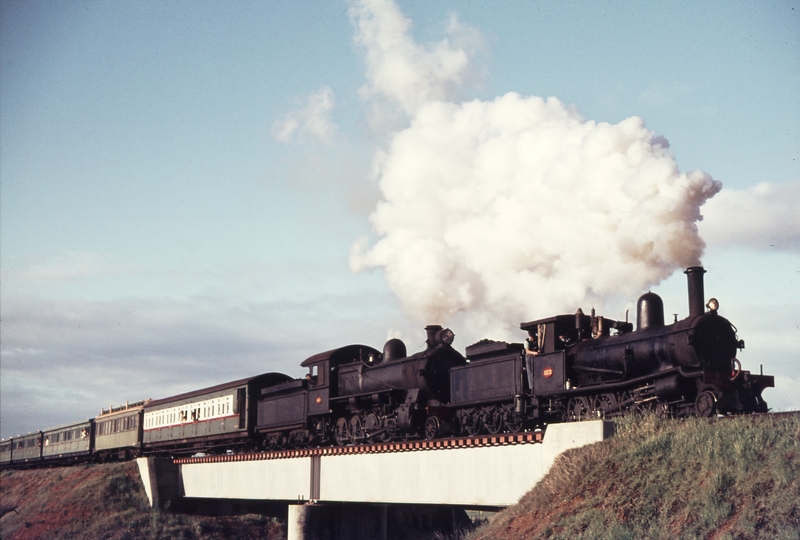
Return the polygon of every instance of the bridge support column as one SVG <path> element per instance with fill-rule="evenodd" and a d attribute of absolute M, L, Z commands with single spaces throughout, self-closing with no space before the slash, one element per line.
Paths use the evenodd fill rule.
<path fill-rule="evenodd" d="M 387 505 L 358 505 L 354 504 L 338 505 L 304 504 L 306 505 L 289 505 L 287 524 L 287 540 L 387 540 Z"/>
<path fill-rule="evenodd" d="M 183 487 L 181 477 L 180 466 L 174 464 L 172 458 L 138 458 L 137 463 L 142 481 L 151 507 L 163 508 L 169 503 L 183 497 Z"/>

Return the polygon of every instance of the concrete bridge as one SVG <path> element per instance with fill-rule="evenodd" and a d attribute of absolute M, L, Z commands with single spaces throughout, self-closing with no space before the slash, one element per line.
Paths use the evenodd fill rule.
<path fill-rule="evenodd" d="M 330 520 L 330 510 L 322 507 L 333 504 L 341 508 L 336 517 L 339 529 L 349 519 L 364 519 L 367 515 L 362 511 L 356 513 L 358 517 L 347 518 L 346 503 L 381 505 L 449 505 L 455 507 L 495 509 L 513 505 L 546 474 L 557 456 L 566 450 L 603 440 L 613 434 L 613 423 L 600 420 L 549 425 L 546 430 L 514 435 L 483 436 L 475 438 L 378 444 L 361 447 L 325 448 L 244 455 L 214 456 L 173 460 L 142 458 L 137 462 L 151 505 L 163 505 L 166 500 L 193 499 L 226 499 L 271 501 L 289 504 L 289 538 L 333 538 L 338 535 L 312 533 L 313 521 L 323 514 Z M 365 537 L 374 538 L 385 534 L 385 506 L 382 519 L 380 509 L 375 519 L 376 527 Z"/>

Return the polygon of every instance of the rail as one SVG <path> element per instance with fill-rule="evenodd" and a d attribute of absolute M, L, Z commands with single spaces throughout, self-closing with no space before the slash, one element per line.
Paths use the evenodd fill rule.
<path fill-rule="evenodd" d="M 402 441 L 346 446 L 337 446 L 313 448 L 270 451 L 242 454 L 226 454 L 173 459 L 173 464 L 196 464 L 285 459 L 319 456 L 350 455 L 401 452 L 463 448 L 486 447 L 542 443 L 545 431 L 537 430 L 530 432 L 514 434 L 488 435 L 429 440 Z"/>

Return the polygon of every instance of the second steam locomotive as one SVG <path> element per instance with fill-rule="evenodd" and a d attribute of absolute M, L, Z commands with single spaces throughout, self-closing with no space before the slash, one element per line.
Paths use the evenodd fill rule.
<path fill-rule="evenodd" d="M 732 324 L 718 313 L 718 302 L 712 298 L 705 304 L 702 267 L 688 267 L 689 316 L 666 325 L 661 297 L 648 291 L 637 302 L 636 325 L 581 312 L 522 323 L 519 328 L 529 334 L 525 343 L 484 340 L 467 347 L 465 356 L 452 347 L 454 332 L 439 326 L 427 326 L 426 349 L 410 356 L 401 340 L 391 338 L 381 351 L 365 345 L 349 345 L 312 356 L 300 364 L 309 371 L 303 379 L 270 373 L 160 400 L 139 403 L 72 426 L 35 433 L 0 442 L 0 465 L 71 458 L 68 448 L 62 454 L 52 450 L 70 440 L 80 456 L 120 458 L 144 454 L 183 454 L 384 442 L 394 439 L 524 431 L 551 423 L 620 415 L 650 410 L 665 416 L 740 414 L 769 411 L 761 392 L 774 384 L 774 377 L 743 370 L 735 353 L 744 346 Z"/>

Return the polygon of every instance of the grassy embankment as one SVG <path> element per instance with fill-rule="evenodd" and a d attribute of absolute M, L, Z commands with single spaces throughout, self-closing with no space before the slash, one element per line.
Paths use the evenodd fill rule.
<path fill-rule="evenodd" d="M 662 421 L 652 417 L 619 421 L 615 438 L 560 455 L 550 473 L 516 505 L 495 516 L 490 523 L 471 535 L 471 539 L 602 538 L 800 538 L 800 416 L 759 417 L 711 421 L 698 419 Z M 10 540 L 84 538 L 116 540 L 139 539 L 283 538 L 286 526 L 267 516 L 253 515 L 219 518 L 186 515 L 150 509 L 134 463 L 23 471 L 5 471 L 0 475 L 1 507 L 18 506 L 0 519 L 0 537 Z M 414 538 L 393 528 L 391 536 Z"/>
<path fill-rule="evenodd" d="M 548 475 L 516 505 L 495 516 L 491 522 L 471 535 L 470 539 L 552 539 L 603 538 L 626 539 L 653 538 L 706 538 L 711 539 L 800 538 L 800 415 L 782 415 L 713 420 L 692 419 L 663 421 L 653 417 L 625 419 L 617 423 L 617 436 L 606 441 L 566 452 L 559 457 Z"/>
<path fill-rule="evenodd" d="M 208 540 L 222 538 L 271 540 L 285 537 L 285 524 L 266 516 L 248 515 L 219 518 L 174 513 L 150 508 L 135 462 L 117 464 L 93 465 L 19 471 L 3 471 L 0 475 L 1 505 L 5 511 L 16 505 L 15 511 L 7 512 L 0 520 L 0 538 L 7 540 L 78 539 L 129 540 L 164 539 Z"/>

